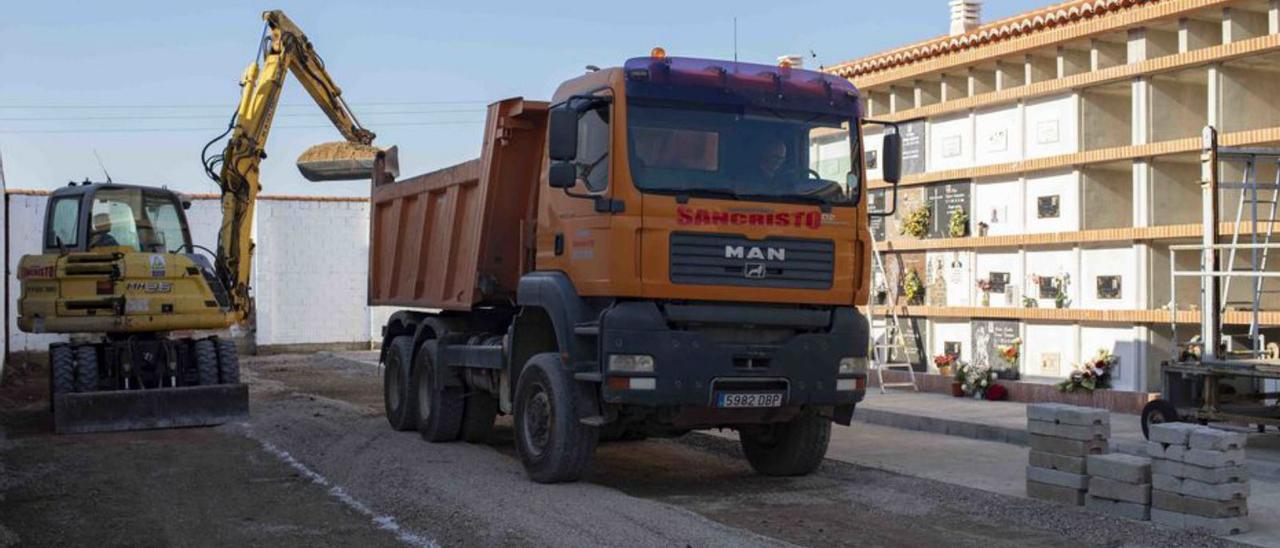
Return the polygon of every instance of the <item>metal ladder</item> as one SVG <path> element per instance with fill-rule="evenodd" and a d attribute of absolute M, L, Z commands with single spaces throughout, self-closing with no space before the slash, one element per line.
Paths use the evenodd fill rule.
<path fill-rule="evenodd" d="M 868 302 L 867 311 L 870 327 L 869 332 L 870 366 L 876 373 L 881 393 L 886 393 L 887 388 L 910 388 L 915 391 L 919 392 L 914 369 L 909 362 L 894 360 L 900 357 L 905 360 L 908 355 L 908 347 L 902 330 L 897 308 L 897 293 L 896 289 L 886 293 L 890 295 L 887 315 L 878 316 L 876 312 L 877 305 L 873 302 Z M 888 280 L 878 243 L 873 236 L 870 238 L 873 257 L 872 288 L 887 287 Z M 883 371 L 894 369 L 906 370 L 910 380 L 906 382 L 885 383 Z M 875 335 L 878 329 L 881 334 L 880 338 Z"/>
<path fill-rule="evenodd" d="M 1248 248 L 1250 255 L 1248 272 L 1266 271 L 1270 249 L 1265 245 L 1272 243 L 1280 200 L 1280 157 L 1275 149 L 1219 148 L 1218 153 L 1219 160 L 1235 160 L 1243 163 L 1244 167 L 1241 183 L 1220 183 L 1220 188 L 1238 189 L 1240 193 L 1226 268 L 1228 272 L 1234 271 L 1242 232 L 1247 230 L 1250 238 L 1250 244 L 1264 246 Z M 1265 277 L 1255 277 L 1251 303 L 1232 303 L 1227 301 L 1233 277 L 1225 276 L 1222 286 L 1222 297 L 1220 310 L 1225 313 L 1228 304 L 1249 304 L 1253 316 L 1248 333 L 1249 349 L 1247 353 L 1259 356 L 1265 351 L 1265 341 L 1260 333 L 1259 314 Z M 1269 184 L 1260 184 L 1257 179 L 1257 163 L 1264 158 L 1271 160 L 1276 166 L 1275 180 Z M 1271 191 L 1269 196 L 1260 196 L 1260 188 Z M 1249 219 L 1244 218 L 1245 209 L 1249 209 Z M 1260 223 L 1265 225 L 1264 230 L 1259 230 Z"/>

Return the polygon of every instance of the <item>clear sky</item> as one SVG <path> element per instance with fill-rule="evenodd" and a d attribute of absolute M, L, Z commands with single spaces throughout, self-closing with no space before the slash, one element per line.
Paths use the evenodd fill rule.
<path fill-rule="evenodd" d="M 771 63 L 781 54 L 814 52 L 807 66 L 829 65 L 947 33 L 949 18 L 946 0 L 683 1 L 653 0 L 636 3 L 484 0 L 326 2 L 286 0 L 268 3 L 235 0 L 193 1 L 24 2 L 0 0 L 0 152 L 9 188 L 50 188 L 87 177 L 102 180 L 95 151 L 116 182 L 167 186 L 187 192 L 217 192 L 198 163 L 202 146 L 224 128 L 238 98 L 238 76 L 254 55 L 262 28 L 261 9 L 282 8 L 309 36 L 361 121 L 380 136 L 375 145 L 400 145 L 403 174 L 417 174 L 478 156 L 485 104 L 507 96 L 547 99 L 560 81 L 581 73 L 585 65 L 612 66 L 662 45 L 670 55 L 733 58 L 733 20 L 737 18 L 739 59 Z M 364 195 L 368 190 L 364 182 L 309 183 L 298 175 L 293 160 L 311 144 L 341 138 L 295 82 L 288 83 L 267 149 L 262 178 L 265 192 L 273 194 Z M 983 19 L 989 21 L 1047 5 L 1050 0 L 987 0 Z"/>

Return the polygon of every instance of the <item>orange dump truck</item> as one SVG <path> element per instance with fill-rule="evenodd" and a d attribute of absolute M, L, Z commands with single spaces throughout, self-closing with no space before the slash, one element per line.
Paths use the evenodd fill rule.
<path fill-rule="evenodd" d="M 389 155 L 380 155 L 373 178 L 369 295 L 372 305 L 406 307 L 392 315 L 382 331 L 386 415 L 394 429 L 419 431 L 427 441 L 484 440 L 499 413 L 514 415 L 516 449 L 529 476 L 539 482 L 574 481 L 587 469 L 598 440 L 680 435 L 694 429 L 729 428 L 739 431 L 745 455 L 756 470 L 768 475 L 801 475 L 815 470 L 826 452 L 832 422 L 847 425 L 866 390 L 868 324 L 854 305 L 867 302 L 870 255 L 858 92 L 845 80 L 818 72 L 744 63 L 667 57 L 657 51 L 618 67 L 590 72 L 561 84 L 550 103 L 512 98 L 490 105 L 480 159 L 397 182 Z M 887 182 L 897 182 L 900 140 L 888 131 L 881 160 Z"/>

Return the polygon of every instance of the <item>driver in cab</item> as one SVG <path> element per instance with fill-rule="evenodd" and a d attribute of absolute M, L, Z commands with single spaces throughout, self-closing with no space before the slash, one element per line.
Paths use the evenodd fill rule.
<path fill-rule="evenodd" d="M 783 140 L 777 137 L 769 136 L 760 139 L 751 146 L 753 161 L 749 162 L 747 167 L 744 171 L 741 183 L 741 192 L 749 194 L 778 194 L 787 192 L 791 189 L 780 189 L 779 186 L 792 184 L 783 168 L 786 164 L 788 159 L 788 148 Z"/>

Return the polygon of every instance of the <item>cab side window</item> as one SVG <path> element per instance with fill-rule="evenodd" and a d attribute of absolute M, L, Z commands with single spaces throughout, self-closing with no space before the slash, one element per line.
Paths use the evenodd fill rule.
<path fill-rule="evenodd" d="M 80 203 L 80 198 L 77 196 L 60 198 L 53 202 L 47 241 L 44 246 L 48 248 L 74 247 L 78 244 L 77 240 Z"/>
<path fill-rule="evenodd" d="M 589 192 L 601 192 L 608 188 L 610 131 L 608 105 L 603 105 L 598 108 L 585 112 L 580 116 L 578 124 L 578 148 L 576 157 L 579 182 L 584 182 Z"/>

